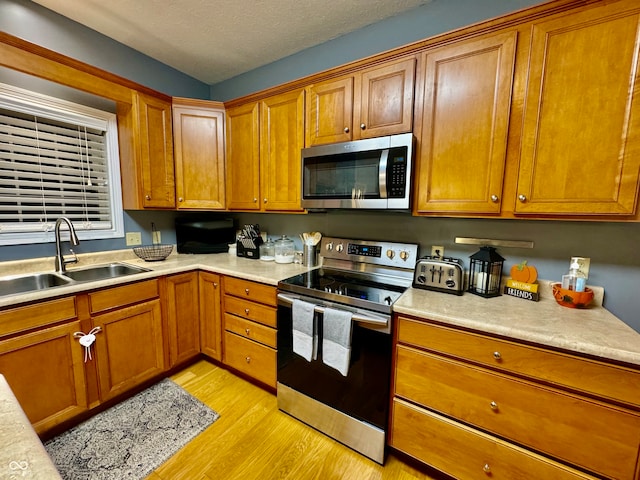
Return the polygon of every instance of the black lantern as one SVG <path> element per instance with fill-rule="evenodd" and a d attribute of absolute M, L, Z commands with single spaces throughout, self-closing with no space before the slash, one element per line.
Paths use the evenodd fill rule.
<path fill-rule="evenodd" d="M 468 291 L 477 295 L 488 298 L 500 295 L 500 288 L 504 258 L 499 255 L 493 247 L 483 246 L 480 250 L 471 256 Z"/>

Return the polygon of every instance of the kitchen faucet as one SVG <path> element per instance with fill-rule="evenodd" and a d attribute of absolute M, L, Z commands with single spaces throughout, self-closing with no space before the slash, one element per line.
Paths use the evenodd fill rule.
<path fill-rule="evenodd" d="M 60 227 L 63 222 L 67 224 L 69 231 L 70 243 L 75 246 L 79 245 L 79 240 L 72 224 L 68 218 L 64 217 L 61 217 L 56 220 L 55 229 L 56 255 L 55 260 L 55 271 L 62 274 L 66 272 L 66 264 L 71 263 L 77 263 L 78 259 L 75 253 L 71 248 L 70 251 L 73 256 L 71 259 L 65 259 L 64 255 L 61 253 L 60 238 Z"/>

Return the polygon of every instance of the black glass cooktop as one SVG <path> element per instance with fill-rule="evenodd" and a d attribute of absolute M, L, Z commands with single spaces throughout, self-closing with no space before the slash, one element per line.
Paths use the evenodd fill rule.
<path fill-rule="evenodd" d="M 309 296 L 371 309 L 387 313 L 391 311 L 391 305 L 396 301 L 409 285 L 393 285 L 380 280 L 379 276 L 334 269 L 321 268 L 302 273 L 279 282 L 278 286 L 280 290 Z"/>

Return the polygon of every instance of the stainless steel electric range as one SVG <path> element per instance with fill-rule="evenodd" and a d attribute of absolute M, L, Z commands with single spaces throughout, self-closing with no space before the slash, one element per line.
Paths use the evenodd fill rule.
<path fill-rule="evenodd" d="M 279 408 L 379 463 L 384 462 L 389 402 L 392 356 L 392 305 L 411 284 L 419 245 L 340 238 L 323 238 L 320 247 L 321 267 L 281 281 L 278 285 L 278 375 L 277 395 Z"/>

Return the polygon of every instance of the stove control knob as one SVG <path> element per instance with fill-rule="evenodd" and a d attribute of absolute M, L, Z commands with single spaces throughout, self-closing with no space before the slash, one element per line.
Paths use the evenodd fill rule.
<path fill-rule="evenodd" d="M 409 258 L 409 252 L 405 251 L 401 251 L 400 254 L 399 253 L 401 259 L 405 261 Z"/>
<path fill-rule="evenodd" d="M 388 249 L 386 252 L 386 254 L 389 259 L 393 259 L 394 255 L 395 257 L 395 253 L 392 249 Z"/>
<path fill-rule="evenodd" d="M 326 250 L 329 251 L 333 250 L 333 244 L 334 243 L 330 242 L 326 244 Z"/>
<path fill-rule="evenodd" d="M 343 251 L 344 249 L 343 243 L 342 245 L 341 243 L 336 246 L 336 251 L 339 253 Z"/>

